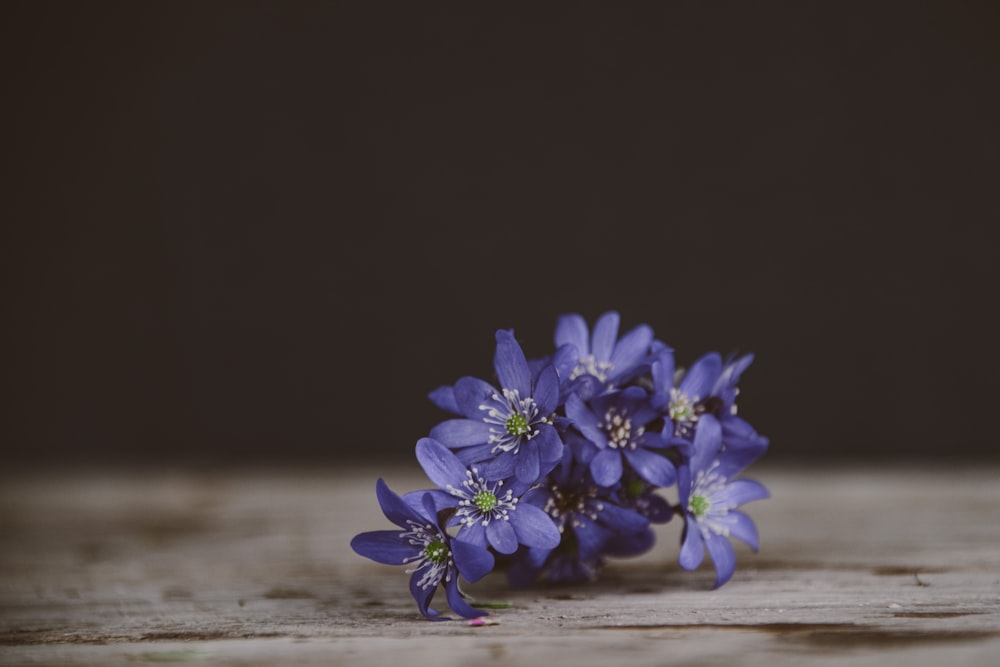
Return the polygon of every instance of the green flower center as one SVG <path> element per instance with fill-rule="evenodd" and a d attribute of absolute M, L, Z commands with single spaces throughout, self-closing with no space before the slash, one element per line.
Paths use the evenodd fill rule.
<path fill-rule="evenodd" d="M 507 431 L 510 435 L 517 436 L 523 435 L 528 432 L 529 428 L 527 417 L 519 413 L 513 413 L 507 419 L 505 425 Z"/>
<path fill-rule="evenodd" d="M 706 497 L 699 495 L 690 497 L 689 506 L 690 511 L 696 516 L 701 517 L 711 508 L 711 502 Z"/>
<path fill-rule="evenodd" d="M 428 560 L 436 564 L 439 564 L 445 561 L 448 555 L 448 550 L 445 544 L 441 541 L 437 541 L 430 542 L 425 548 L 424 553 Z"/>
<path fill-rule="evenodd" d="M 645 484 L 640 480 L 631 480 L 625 484 L 626 493 L 631 497 L 638 497 L 645 491 Z"/>
<path fill-rule="evenodd" d="M 476 493 L 472 500 L 473 504 L 482 512 L 488 512 L 496 507 L 498 501 L 495 494 L 489 491 L 483 490 Z"/>

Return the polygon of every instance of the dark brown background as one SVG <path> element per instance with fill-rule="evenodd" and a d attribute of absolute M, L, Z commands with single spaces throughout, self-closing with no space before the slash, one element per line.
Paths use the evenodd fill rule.
<path fill-rule="evenodd" d="M 619 309 L 626 328 L 647 321 L 686 364 L 708 349 L 754 351 L 758 359 L 743 381 L 742 413 L 772 439 L 771 461 L 858 456 L 879 459 L 995 457 L 998 248 L 998 53 L 995 13 L 988 3 L 522 3 L 27 3 L 5 3 L 0 38 L 4 87 L 3 281 L 6 289 L 3 444 L 9 463 L 130 463 L 218 465 L 412 457 L 412 446 L 441 416 L 424 395 L 464 374 L 489 376 L 494 329 L 514 328 L 530 356 L 548 352 L 557 315 Z"/>

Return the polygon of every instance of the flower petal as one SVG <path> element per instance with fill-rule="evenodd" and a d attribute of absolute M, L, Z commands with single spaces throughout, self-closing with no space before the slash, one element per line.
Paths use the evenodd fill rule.
<path fill-rule="evenodd" d="M 704 557 L 704 546 L 699 527 L 696 521 L 688 514 L 686 521 L 685 533 L 678 560 L 679 564 L 683 569 L 690 570 L 694 570 L 698 568 L 702 562 Z"/>
<path fill-rule="evenodd" d="M 438 407 L 453 414 L 462 415 L 461 411 L 456 400 L 454 386 L 441 386 L 431 392 L 428 396 L 431 401 Z"/>
<path fill-rule="evenodd" d="M 672 463 L 663 456 L 642 448 L 638 448 L 634 450 L 625 450 L 624 454 L 629 463 L 638 475 L 651 484 L 660 487 L 670 487 L 676 482 L 676 472 Z"/>
<path fill-rule="evenodd" d="M 651 371 L 654 390 L 652 397 L 653 405 L 659 409 L 665 409 L 670 399 L 671 390 L 674 386 L 674 371 L 675 367 L 673 351 L 669 348 L 660 352 L 651 367 Z"/>
<path fill-rule="evenodd" d="M 722 434 L 719 422 L 712 415 L 702 414 L 698 421 L 691 450 L 691 467 L 693 471 L 707 470 L 718 454 L 722 444 Z"/>
<path fill-rule="evenodd" d="M 697 396 L 700 400 L 706 398 L 713 387 L 721 372 L 722 360 L 718 353 L 713 352 L 704 355 L 696 361 L 687 371 L 681 381 L 678 388 L 680 392 L 693 399 Z"/>
<path fill-rule="evenodd" d="M 618 535 L 605 546 L 604 550 L 607 555 L 617 557 L 632 557 L 644 553 L 653 547 L 656 538 L 653 530 L 647 529 L 631 533 Z"/>
<path fill-rule="evenodd" d="M 540 476 L 540 462 L 539 449 L 531 440 L 521 445 L 519 453 L 515 456 L 514 473 L 518 480 L 525 483 L 532 483 L 537 482 Z"/>
<path fill-rule="evenodd" d="M 578 348 L 574 345 L 570 344 L 566 344 L 560 346 L 552 358 L 551 364 L 555 369 L 560 380 L 568 379 L 577 365 L 579 358 Z"/>
<path fill-rule="evenodd" d="M 490 480 L 497 480 L 511 478 L 515 473 L 515 467 L 520 457 L 510 452 L 501 452 L 492 458 L 490 453 L 491 445 L 485 445 L 483 451 L 485 452 L 478 462 L 473 461 L 478 469 L 481 476 Z M 532 483 L 537 480 L 532 480 Z"/>
<path fill-rule="evenodd" d="M 441 422 L 431 429 L 429 436 L 449 448 L 460 448 L 487 443 L 491 434 L 489 425 L 480 420 L 462 419 L 452 419 Z"/>
<path fill-rule="evenodd" d="M 653 337 L 653 329 L 647 325 L 640 325 L 630 331 L 619 339 L 611 355 L 610 360 L 613 366 L 613 376 L 615 384 L 619 384 L 624 380 L 630 379 L 646 360 Z"/>
<path fill-rule="evenodd" d="M 400 531 L 395 530 L 368 531 L 357 535 L 351 541 L 351 547 L 358 554 L 379 563 L 390 565 L 400 565 L 405 564 L 405 560 L 418 554 L 419 550 L 400 537 Z"/>
<path fill-rule="evenodd" d="M 416 458 L 429 479 L 440 488 L 447 490 L 449 486 L 459 489 L 467 477 L 467 467 L 446 447 L 432 438 L 421 438 L 416 445 Z"/>
<path fill-rule="evenodd" d="M 557 547 L 561 540 L 561 535 L 555 524 L 546 512 L 532 505 L 524 503 L 519 503 L 514 511 L 510 513 L 510 522 L 516 534 L 517 540 L 520 544 L 531 547 L 551 549 Z"/>
<path fill-rule="evenodd" d="M 748 479 L 737 479 L 729 482 L 723 491 L 725 507 L 734 508 L 749 502 L 757 500 L 765 499 L 770 497 L 770 491 L 760 483 L 756 481 Z"/>
<path fill-rule="evenodd" d="M 421 521 L 428 519 L 433 519 L 433 517 L 427 517 L 421 518 L 421 513 L 416 512 L 405 503 L 399 496 L 389 489 L 383 479 L 379 478 L 376 484 L 376 495 L 381 508 L 385 516 L 392 522 L 399 526 L 410 530 L 406 521 L 415 519 Z"/>
<path fill-rule="evenodd" d="M 512 554 L 517 550 L 518 542 L 516 534 L 514 529 L 510 522 L 505 520 L 492 520 L 486 527 L 486 537 L 489 542 L 499 553 L 506 554 Z"/>
<path fill-rule="evenodd" d="M 539 432 L 532 440 L 538 449 L 541 462 L 544 464 L 561 461 L 563 450 L 563 444 L 555 428 L 547 424 L 539 425 Z"/>
<path fill-rule="evenodd" d="M 458 379 L 454 387 L 455 400 L 461 414 L 467 418 L 479 421 L 484 413 L 479 408 L 498 392 L 495 387 L 480 379 L 469 376 Z"/>
<path fill-rule="evenodd" d="M 477 609 L 470 606 L 464 599 L 458 587 L 458 583 L 457 578 L 453 577 L 450 581 L 446 582 L 445 589 L 449 605 L 453 612 L 465 618 L 475 618 L 489 615 L 487 611 Z"/>
<path fill-rule="evenodd" d="M 729 532 L 729 536 L 740 540 L 746 543 L 755 553 L 759 547 L 759 535 L 756 527 L 753 521 L 746 513 L 736 510 L 731 510 L 727 514 L 712 518 L 712 522 L 726 527 Z"/>
<path fill-rule="evenodd" d="M 438 582 L 423 588 L 418 585 L 418 581 L 422 578 L 422 572 L 419 570 L 414 572 L 410 579 L 410 591 L 415 600 L 422 615 L 432 620 L 445 620 L 438 611 L 429 607 L 430 602 L 433 598 L 438 586 Z"/>
<path fill-rule="evenodd" d="M 583 317 L 578 314 L 568 314 L 558 317 L 555 333 L 555 346 L 560 347 L 569 344 L 574 345 L 579 355 L 574 362 L 578 361 L 580 357 L 586 356 L 589 352 L 589 333 L 587 325 Z"/>
<path fill-rule="evenodd" d="M 531 377 L 530 370 L 523 352 L 510 330 L 497 330 L 496 335 L 497 344 L 494 359 L 494 367 L 502 388 L 518 391 L 522 399 L 531 396 Z"/>
<path fill-rule="evenodd" d="M 488 542 L 486 537 L 485 528 L 480 521 L 475 523 L 464 525 L 460 530 L 454 541 L 461 541 L 478 547 L 482 549 L 488 548 Z"/>
<path fill-rule="evenodd" d="M 621 478 L 623 470 L 621 454 L 615 449 L 603 449 L 594 456 L 590 463 L 590 471 L 593 478 L 596 483 L 601 486 L 609 487 L 617 483 Z"/>
<path fill-rule="evenodd" d="M 440 511 L 458 506 L 459 499 L 440 489 L 432 489 L 430 490 L 420 490 L 407 493 L 402 496 L 403 501 L 418 515 L 423 516 L 427 511 L 424 502 L 424 497 L 429 495 L 432 505 L 430 509 L 432 516 L 436 517 Z"/>
<path fill-rule="evenodd" d="M 549 365 L 542 370 L 535 385 L 533 395 L 536 405 L 542 418 L 546 418 L 553 413 L 558 406 L 559 402 L 559 379 L 554 367 Z"/>
<path fill-rule="evenodd" d="M 726 583 L 732 576 L 735 570 L 736 558 L 734 549 L 728 539 L 722 536 L 710 533 L 705 541 L 705 545 L 713 562 L 717 575 L 715 589 Z"/>
<path fill-rule="evenodd" d="M 602 449 L 607 448 L 608 442 L 606 433 L 597 427 L 599 419 L 583 401 L 575 394 L 571 394 L 567 399 L 565 405 L 566 412 L 575 427 L 589 440 Z"/>
<path fill-rule="evenodd" d="M 485 548 L 456 538 L 451 540 L 450 546 L 456 567 L 463 578 L 470 582 L 476 582 L 490 572 L 494 566 L 494 556 Z"/>
<path fill-rule="evenodd" d="M 609 503 L 603 503 L 597 515 L 598 519 L 601 523 L 609 526 L 616 531 L 625 532 L 634 532 L 642 530 L 649 526 L 650 522 L 648 518 L 634 510 L 622 507 Z"/>
<path fill-rule="evenodd" d="M 620 321 L 618 312 L 610 311 L 601 316 L 596 323 L 593 332 L 591 344 L 591 352 L 596 362 L 609 361 L 613 352 L 617 337 Z"/>
<path fill-rule="evenodd" d="M 677 483 L 679 503 L 682 507 L 686 507 L 690 496 L 692 477 L 689 463 L 681 463 L 677 468 Z"/>
<path fill-rule="evenodd" d="M 645 496 L 647 505 L 642 513 L 653 523 L 661 524 L 669 522 L 673 516 L 673 510 L 669 502 L 661 496 L 654 493 L 650 493 Z"/>
<path fill-rule="evenodd" d="M 578 515 L 573 530 L 577 543 L 579 560 L 584 561 L 600 556 L 604 546 L 612 535 L 611 531 L 582 515 Z"/>

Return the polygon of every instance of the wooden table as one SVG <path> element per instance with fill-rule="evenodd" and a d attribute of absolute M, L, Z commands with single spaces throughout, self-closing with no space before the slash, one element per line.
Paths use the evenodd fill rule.
<path fill-rule="evenodd" d="M 658 528 L 658 545 L 642 558 L 614 561 L 597 584 L 513 591 L 498 572 L 467 588 L 477 599 L 510 601 L 510 608 L 493 611 L 494 624 L 475 628 L 464 621 L 433 623 L 421 619 L 409 594 L 404 569 L 378 565 L 353 554 L 348 540 L 359 531 L 390 528 L 374 498 L 374 482 L 380 474 L 399 492 L 428 486 L 415 464 L 400 469 L 363 468 L 264 472 L 123 471 L 46 473 L 6 471 L 0 481 L 0 665 L 94 665 L 173 662 L 188 665 L 547 665 L 802 665 L 1000 665 L 1000 467 L 869 469 L 820 465 L 790 469 L 759 464 L 750 471 L 771 488 L 774 498 L 747 506 L 762 531 L 761 553 L 738 548 L 738 570 L 731 583 L 713 592 L 710 566 L 689 574 L 676 566 L 679 521 Z"/>

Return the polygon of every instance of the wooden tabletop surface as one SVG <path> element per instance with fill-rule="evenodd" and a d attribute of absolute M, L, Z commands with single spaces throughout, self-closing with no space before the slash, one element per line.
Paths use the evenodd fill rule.
<path fill-rule="evenodd" d="M 789 468 L 757 464 L 748 475 L 767 484 L 774 498 L 746 506 L 762 533 L 760 554 L 738 547 L 738 568 L 732 582 L 713 592 L 709 563 L 692 574 L 676 566 L 680 522 L 658 527 L 658 544 L 643 557 L 613 561 L 596 584 L 511 590 L 500 572 L 466 588 L 477 600 L 509 602 L 511 606 L 493 611 L 490 625 L 474 626 L 463 620 L 435 623 L 422 619 L 410 597 L 403 568 L 379 565 L 353 554 L 348 542 L 357 532 L 390 528 L 374 498 L 375 481 L 381 474 L 396 492 L 427 487 L 416 463 L 409 467 L 217 472 L 141 471 L 4 472 L 0 478 L 0 665 L 131 665 L 168 662 L 185 665 L 492 665 L 701 665 L 990 665 L 1000 665 L 1000 466 L 869 468 L 823 465 Z"/>

